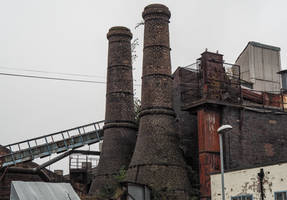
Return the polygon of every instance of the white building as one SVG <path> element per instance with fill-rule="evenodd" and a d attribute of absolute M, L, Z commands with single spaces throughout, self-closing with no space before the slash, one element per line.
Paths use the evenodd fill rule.
<path fill-rule="evenodd" d="M 225 184 L 225 194 L 226 200 L 261 200 L 261 185 L 263 189 L 264 200 L 287 200 L 287 163 L 282 163 L 280 164 L 272 165 L 261 167 L 252 168 L 225 172 L 224 176 Z M 221 189 L 221 173 L 211 174 L 211 192 L 212 200 L 222 200 Z M 260 173 L 262 168 L 264 173 L 262 181 L 260 181 Z"/>
<path fill-rule="evenodd" d="M 240 66 L 240 70 L 241 78 L 252 85 L 253 89 L 261 91 L 280 91 L 281 87 L 281 82 L 280 75 L 276 73 L 281 70 L 280 48 L 278 47 L 263 44 L 256 42 L 249 42 L 243 51 L 236 60 L 236 64 Z"/>

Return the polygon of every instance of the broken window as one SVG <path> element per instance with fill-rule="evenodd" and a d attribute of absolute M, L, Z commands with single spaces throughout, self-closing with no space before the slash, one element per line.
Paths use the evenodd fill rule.
<path fill-rule="evenodd" d="M 275 200 L 287 200 L 287 191 L 282 191 L 284 192 L 275 192 Z"/>
<path fill-rule="evenodd" d="M 245 195 L 235 196 L 230 199 L 232 200 L 253 200 L 253 196 L 248 194 L 249 195 Z"/>

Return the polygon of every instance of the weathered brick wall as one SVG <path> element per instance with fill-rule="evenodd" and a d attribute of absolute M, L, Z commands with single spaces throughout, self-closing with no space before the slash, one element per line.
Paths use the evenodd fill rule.
<path fill-rule="evenodd" d="M 274 163 L 287 160 L 287 136 L 286 132 L 287 124 L 287 116 L 279 113 L 271 112 L 267 113 L 248 110 L 242 110 L 235 108 L 227 107 L 223 109 L 222 116 L 222 124 L 229 124 L 233 126 L 233 128 L 229 133 L 224 136 L 224 143 L 225 163 L 226 169 L 245 168 L 254 166 Z"/>
<path fill-rule="evenodd" d="M 1 171 L 0 172 L 0 200 L 9 200 L 10 198 L 11 182 L 14 181 L 43 181 L 39 175 L 35 174 L 27 174 L 17 173 L 13 173 L 3 170 Z M 26 163 L 24 163 L 19 165 L 20 167 L 25 168 L 33 168 L 38 166 L 37 164 L 30 162 Z M 10 153 L 10 151 L 6 148 L 4 146 L 0 145 L 0 155 L 4 155 Z"/>
<path fill-rule="evenodd" d="M 227 169 L 242 168 L 268 163 L 274 163 L 283 160 L 287 160 L 287 147 L 283 145 L 287 138 L 287 134 L 284 134 L 284 129 L 287 128 L 287 123 L 285 126 L 285 120 L 287 119 L 287 115 L 283 115 L 275 112 L 266 112 L 263 110 L 257 112 L 245 109 L 243 110 L 238 108 L 224 107 L 221 114 L 221 124 L 231 124 L 233 127 L 232 131 L 224 137 L 225 147 L 225 159 Z M 190 158 L 196 158 L 198 154 L 198 149 L 193 147 L 198 147 L 197 141 L 192 142 L 192 137 L 196 138 L 197 132 L 196 119 L 193 121 L 192 117 L 196 110 L 196 108 L 189 110 L 189 113 L 179 110 L 185 103 L 180 92 L 185 91 L 185 83 L 192 83 L 192 72 L 179 67 L 174 74 L 173 89 L 174 108 L 177 114 L 178 127 L 177 129 L 181 139 L 181 144 L 184 148 L 185 155 Z M 195 166 L 199 160 L 189 159 L 188 163 Z M 190 140 L 186 144 L 186 139 Z"/>
<path fill-rule="evenodd" d="M 184 68 L 178 68 L 175 72 L 173 77 L 179 79 L 179 81 L 177 81 L 178 85 L 177 87 L 180 87 L 180 93 L 178 93 L 179 97 L 181 97 L 182 104 L 183 103 L 184 103 L 188 104 L 192 102 L 200 100 L 202 97 L 201 82 L 199 81 L 202 74 L 198 72 L 189 70 Z"/>
<path fill-rule="evenodd" d="M 131 44 L 132 34 L 128 28 L 119 26 L 110 28 L 107 37 L 109 41 L 107 77 L 106 108 L 104 132 L 104 140 L 100 158 L 96 173 L 90 189 L 90 195 L 98 195 L 103 188 L 107 185 L 111 185 L 115 184 L 115 180 L 113 176 L 119 172 L 122 167 L 127 168 L 130 162 L 136 140 L 136 136 L 137 126 L 135 122 L 134 102 L 133 93 L 132 63 L 131 56 Z"/>
<path fill-rule="evenodd" d="M 137 141 L 134 153 L 126 175 L 126 181 L 138 184 L 148 185 L 152 190 L 157 192 L 164 197 L 174 199 L 188 199 L 190 188 L 190 184 L 187 175 L 186 165 L 183 158 L 183 154 L 179 147 L 179 138 L 175 128 L 175 113 L 172 107 L 173 103 L 171 67 L 170 56 L 169 29 L 169 19 L 171 15 L 170 11 L 166 6 L 159 4 L 152 4 L 144 8 L 143 17 L 145 22 L 144 35 L 143 69 L 142 76 L 142 104 L 141 106 L 139 132 L 137 137 Z"/>
<path fill-rule="evenodd" d="M 186 163 L 194 170 L 198 172 L 198 149 L 197 126 L 197 118 L 196 114 L 191 114 L 187 111 L 181 111 L 182 102 L 181 93 L 184 88 L 183 84 L 189 80 L 189 75 L 194 74 L 182 68 L 178 68 L 173 75 L 173 108 L 176 114 L 176 130 L 179 135 L 180 139 L 180 147 L 183 151 Z"/>
<path fill-rule="evenodd" d="M 1 182 L 0 183 L 0 199 L 3 200 L 8 200 L 10 199 L 10 195 L 11 183 L 13 181 L 43 181 L 40 177 L 39 175 L 34 174 L 30 174 L 12 173 L 7 173 L 3 178 Z M 0 173 L 0 175 L 1 177 L 3 173 Z"/>
<path fill-rule="evenodd" d="M 285 133 L 287 115 L 282 113 L 267 111 L 263 109 L 259 110 L 244 109 L 220 105 L 226 103 L 232 103 L 237 107 L 241 101 L 239 79 L 230 79 L 225 73 L 222 63 L 222 55 L 206 52 L 202 54 L 200 68 L 202 70 L 198 75 L 183 68 L 178 68 L 174 74 L 173 89 L 174 108 L 177 115 L 177 131 L 181 140 L 181 147 L 184 151 L 185 157 L 190 166 L 199 166 L 200 185 L 201 199 L 210 199 L 210 185 L 209 174 L 219 169 L 219 146 L 214 144 L 218 143 L 218 135 L 216 131 L 219 126 L 223 124 L 229 124 L 233 126 L 233 130 L 224 136 L 224 147 L 225 169 L 245 168 L 252 167 L 268 164 L 272 164 L 287 160 L 287 149 L 286 145 L 287 137 Z M 278 102 L 278 95 L 269 95 L 260 101 L 255 101 L 256 103 L 280 107 L 280 103 L 274 104 L 273 101 Z M 212 104 L 207 104 L 203 101 L 196 101 L 195 95 L 208 100 L 214 100 Z M 204 123 L 211 115 L 217 116 L 216 127 L 211 121 Z M 249 93 L 252 101 L 258 94 Z M 194 88 L 196 78 L 200 92 Z M 188 110 L 188 114 L 180 109 Z M 193 118 L 197 112 L 198 118 Z M 250 107 L 254 105 L 249 102 Z"/>

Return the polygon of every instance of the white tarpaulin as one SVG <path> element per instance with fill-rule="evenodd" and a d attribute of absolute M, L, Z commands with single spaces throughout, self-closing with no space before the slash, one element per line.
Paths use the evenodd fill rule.
<path fill-rule="evenodd" d="M 58 183 L 36 182 L 30 182 L 16 181 L 12 181 L 11 187 L 10 200 L 80 200 L 79 196 L 76 193 L 72 187 L 71 184 L 67 183 Z"/>

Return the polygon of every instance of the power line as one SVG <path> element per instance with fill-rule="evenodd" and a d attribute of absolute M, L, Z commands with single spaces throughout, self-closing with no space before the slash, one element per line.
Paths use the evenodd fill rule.
<path fill-rule="evenodd" d="M 60 78 L 55 77 L 39 76 L 30 75 L 20 74 L 16 74 L 6 73 L 0 72 L 0 75 L 7 76 L 19 77 L 30 78 L 40 79 L 51 80 L 65 81 L 76 82 L 88 83 L 101 84 L 106 84 L 106 82 L 102 81 L 94 81 L 90 80 L 76 79 Z M 134 86 L 142 86 L 139 84 L 134 84 Z"/>
<path fill-rule="evenodd" d="M 11 70 L 25 71 L 29 72 L 33 72 L 46 73 L 50 74 L 65 75 L 73 76 L 86 77 L 91 77 L 104 78 L 104 76 L 89 75 L 85 74 L 72 73 L 56 72 L 41 70 L 25 69 L 16 68 L 12 67 L 12 68 L 10 67 L 0 66 L 0 68 Z"/>
<path fill-rule="evenodd" d="M 51 80 L 68 81 L 72 82 L 76 82 L 91 83 L 106 84 L 106 82 L 100 81 L 83 80 L 79 79 L 75 79 L 61 78 L 52 77 L 40 76 L 29 75 L 19 74 L 4 73 L 0 72 L 0 75 L 9 76 L 19 77 L 32 78 L 42 79 Z"/>

